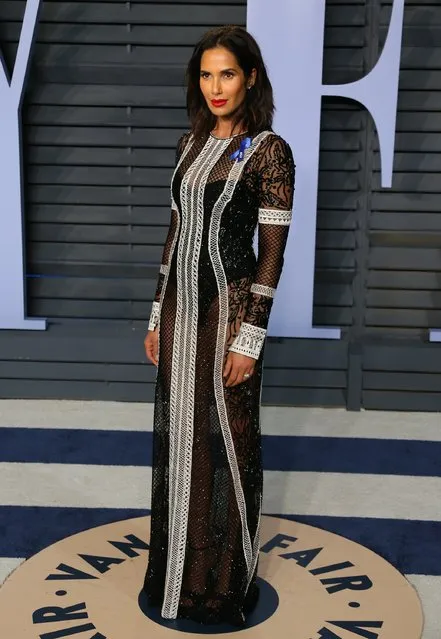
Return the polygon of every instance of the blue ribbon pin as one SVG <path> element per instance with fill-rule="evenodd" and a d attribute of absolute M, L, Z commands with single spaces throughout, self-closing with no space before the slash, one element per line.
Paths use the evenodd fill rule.
<path fill-rule="evenodd" d="M 251 146 L 252 139 L 250 137 L 246 137 L 241 143 L 239 149 L 232 154 L 230 155 L 230 159 L 240 161 L 244 159 L 244 156 L 245 150 Z"/>

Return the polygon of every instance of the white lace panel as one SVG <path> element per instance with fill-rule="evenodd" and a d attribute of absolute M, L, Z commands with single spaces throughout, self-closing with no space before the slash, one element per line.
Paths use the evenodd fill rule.
<path fill-rule="evenodd" d="M 155 330 L 159 320 L 160 304 L 159 302 L 153 301 L 152 306 L 152 308 L 149 320 L 148 329 L 152 331 Z"/>
<path fill-rule="evenodd" d="M 275 298 L 276 289 L 268 286 L 262 285 L 257 283 L 253 283 L 251 286 L 250 291 L 257 294 L 266 296 L 271 298 Z"/>
<path fill-rule="evenodd" d="M 193 442 L 194 399 L 196 372 L 196 359 L 198 325 L 198 261 L 202 241 L 204 194 L 206 181 L 211 171 L 229 144 L 228 139 L 218 141 L 211 137 L 183 178 L 180 189 L 182 212 L 182 227 L 177 250 L 177 290 L 176 317 L 172 360 L 170 406 L 169 483 L 169 534 L 165 591 L 161 613 L 165 619 L 176 619 L 178 610 L 185 558 L 190 494 Z"/>
<path fill-rule="evenodd" d="M 242 323 L 238 334 L 229 348 L 229 350 L 246 355 L 255 359 L 258 359 L 266 336 L 266 329 L 261 328 L 245 322 Z"/>
<path fill-rule="evenodd" d="M 268 209 L 259 208 L 258 215 L 258 222 L 261 224 L 267 224 L 284 225 L 289 226 L 292 218 L 292 210 L 288 210 Z"/>

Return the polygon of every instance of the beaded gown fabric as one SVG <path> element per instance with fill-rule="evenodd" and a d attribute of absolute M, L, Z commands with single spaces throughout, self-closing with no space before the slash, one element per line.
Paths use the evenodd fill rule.
<path fill-rule="evenodd" d="M 260 408 L 264 344 L 270 311 L 283 265 L 283 255 L 290 223 L 294 186 L 294 162 L 289 145 L 271 130 L 256 134 L 242 157 L 230 157 L 246 143 L 246 133 L 221 140 L 213 135 L 197 140 L 189 132 L 180 138 L 177 150 L 177 162 L 171 185 L 172 205 L 171 218 L 148 329 L 159 331 L 159 360 L 156 382 L 154 420 L 150 552 L 143 588 L 151 604 L 160 605 L 163 618 L 185 617 L 204 623 L 228 622 L 241 626 L 258 599 L 257 573 L 263 480 L 260 433 Z M 254 373 L 231 388 L 224 385 L 223 370 L 228 350 L 248 355 L 254 359 Z M 253 238 L 258 227 L 258 258 L 253 250 Z"/>

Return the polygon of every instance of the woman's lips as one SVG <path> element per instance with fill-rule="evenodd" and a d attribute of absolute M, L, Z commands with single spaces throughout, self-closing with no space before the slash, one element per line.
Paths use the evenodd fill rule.
<path fill-rule="evenodd" d="M 211 100 L 212 105 L 216 107 L 220 107 L 226 104 L 227 100 Z"/>

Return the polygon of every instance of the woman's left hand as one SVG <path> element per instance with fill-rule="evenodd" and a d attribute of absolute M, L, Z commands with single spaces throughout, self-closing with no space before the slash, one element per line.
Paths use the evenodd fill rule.
<path fill-rule="evenodd" d="M 223 375 L 226 387 L 234 386 L 249 380 L 254 371 L 254 367 L 256 362 L 254 358 L 231 351 L 229 351 L 225 363 Z"/>

